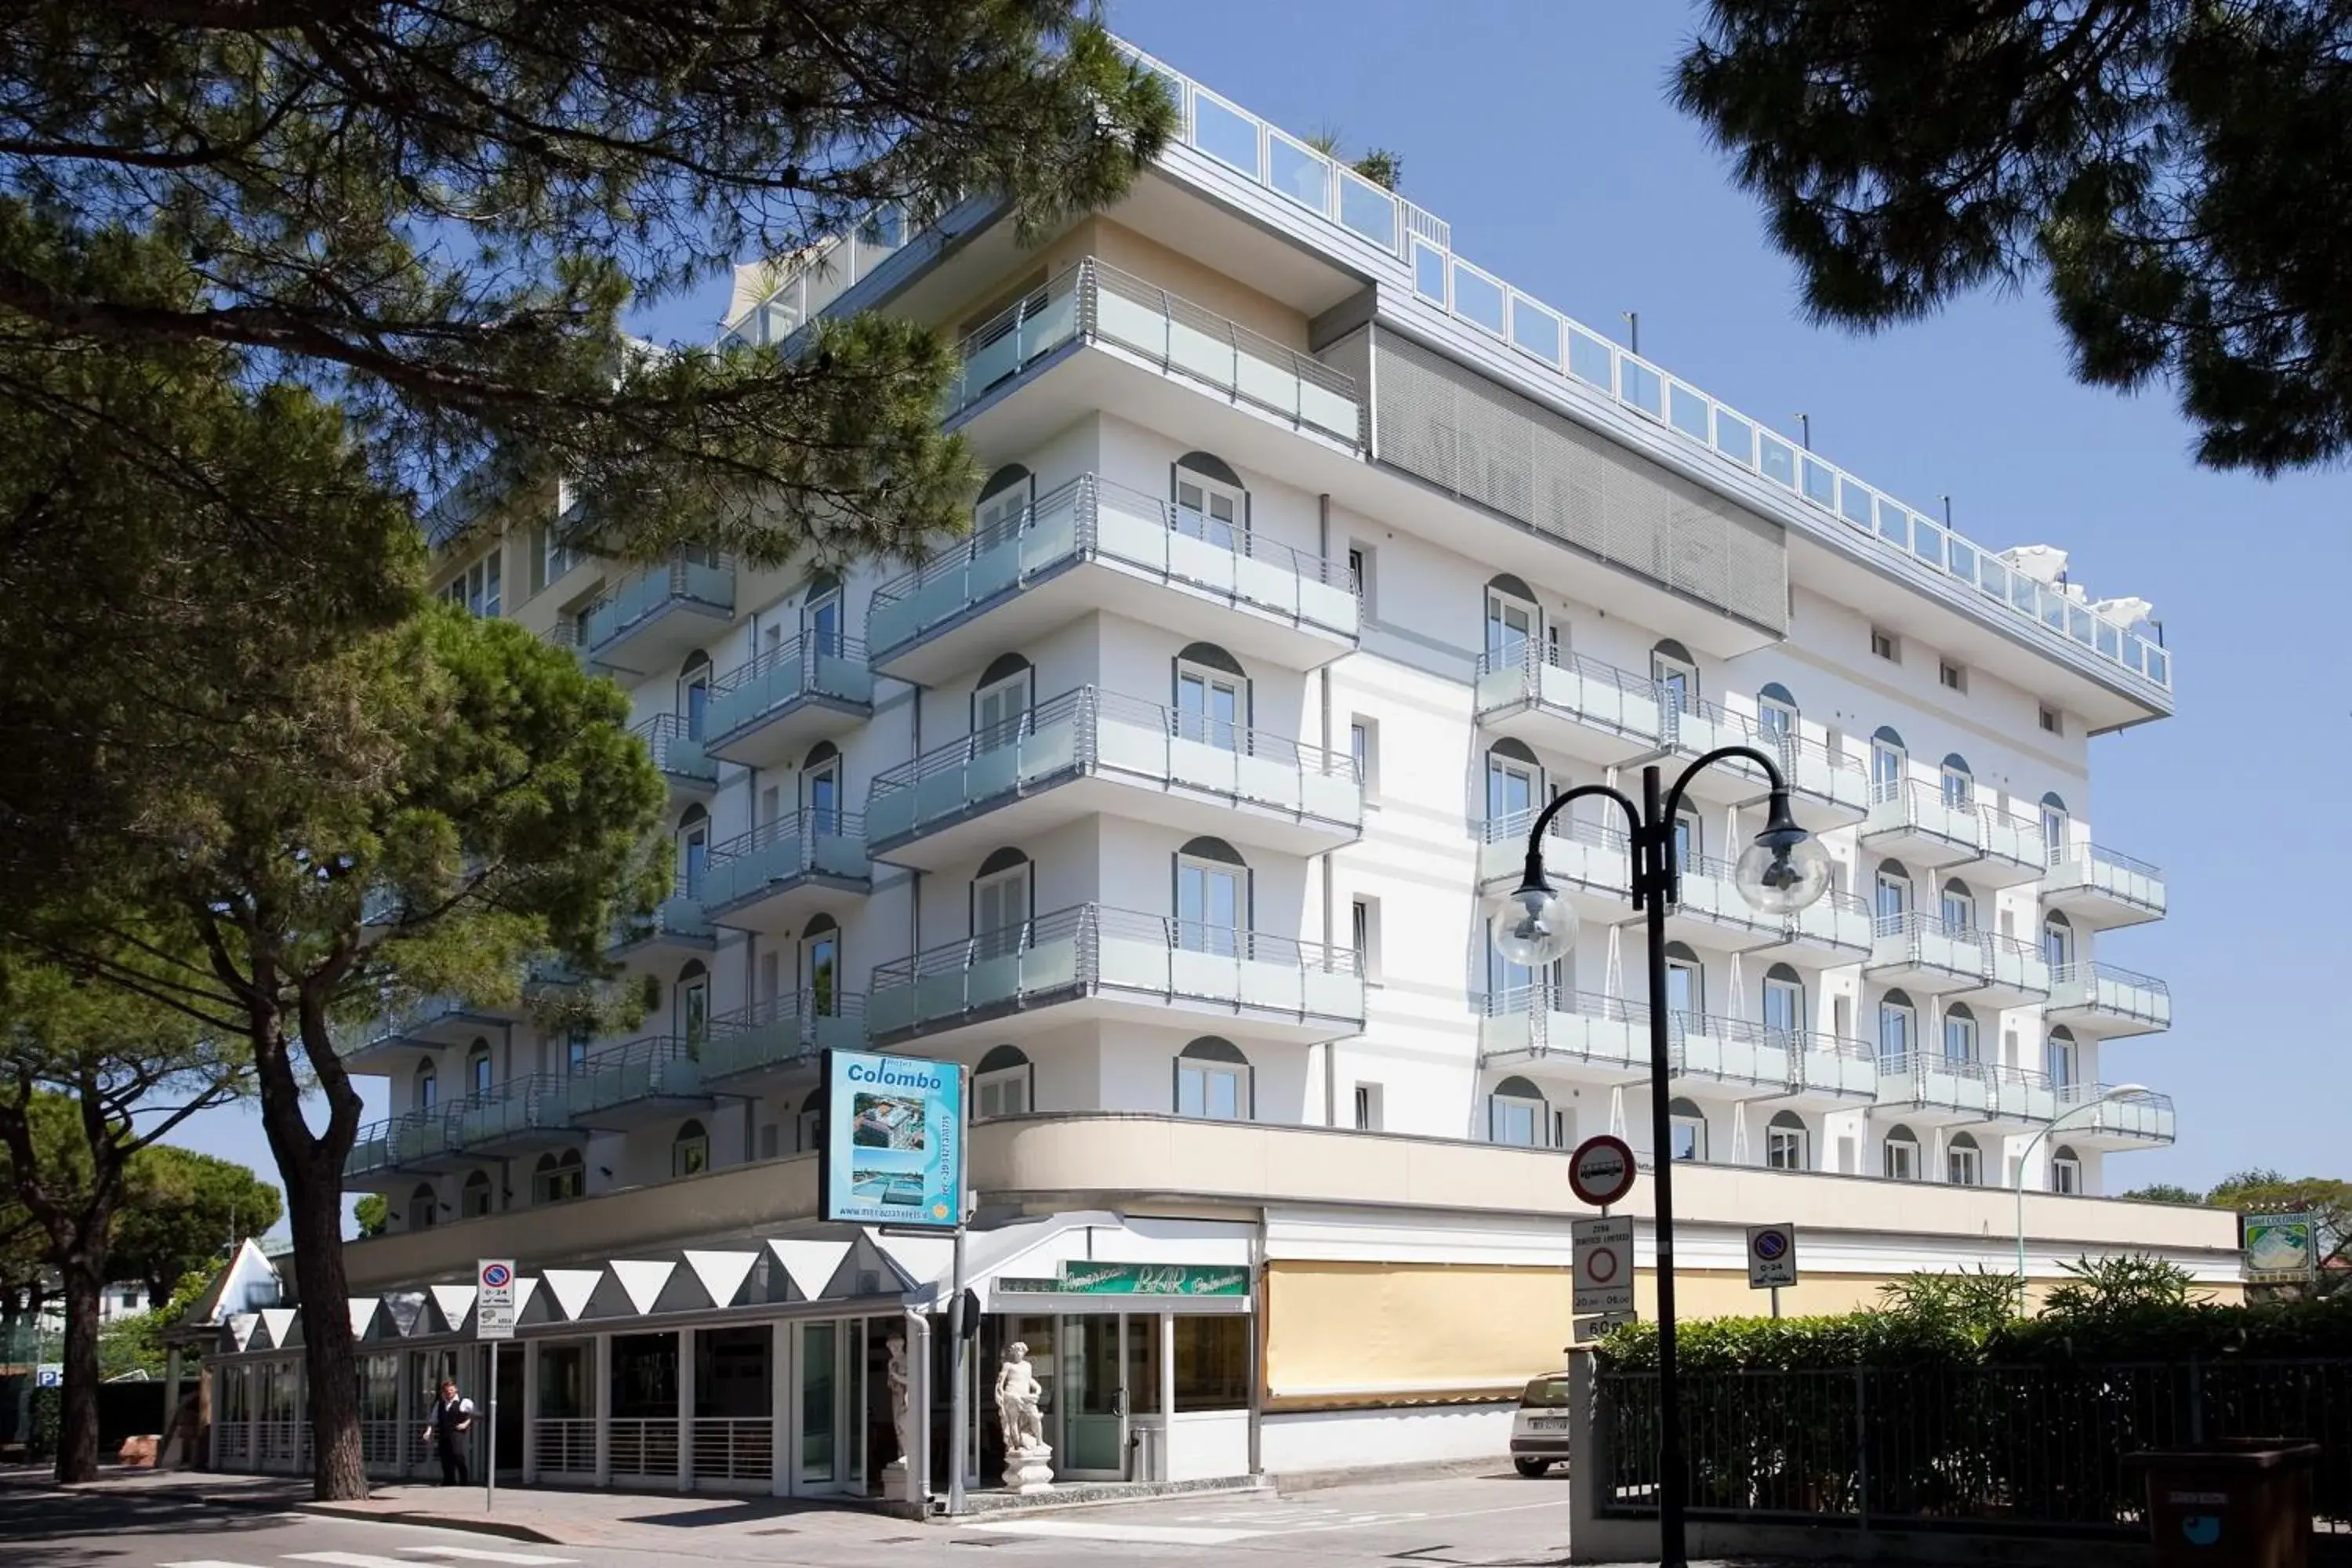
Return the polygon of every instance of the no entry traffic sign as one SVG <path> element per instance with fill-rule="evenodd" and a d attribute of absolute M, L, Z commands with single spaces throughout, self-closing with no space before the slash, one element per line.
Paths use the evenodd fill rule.
<path fill-rule="evenodd" d="M 1633 1186 L 1636 1174 L 1633 1151 L 1622 1139 L 1604 1134 L 1587 1139 L 1572 1152 L 1569 1179 L 1574 1194 L 1584 1204 L 1603 1207 L 1621 1200 Z"/>
<path fill-rule="evenodd" d="M 1630 1215 L 1579 1220 L 1572 1224 L 1573 1314 L 1631 1312 L 1633 1309 L 1633 1225 Z"/>

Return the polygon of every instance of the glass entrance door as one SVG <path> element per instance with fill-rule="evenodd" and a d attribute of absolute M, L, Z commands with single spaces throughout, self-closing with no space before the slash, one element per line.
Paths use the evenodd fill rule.
<path fill-rule="evenodd" d="M 1059 1332 L 1064 1352 L 1060 1394 L 1063 1397 L 1062 1446 L 1055 1468 L 1062 1475 L 1096 1479 L 1126 1479 L 1128 1453 L 1126 1363 L 1122 1342 L 1123 1314 L 1104 1313 L 1064 1317 Z"/>

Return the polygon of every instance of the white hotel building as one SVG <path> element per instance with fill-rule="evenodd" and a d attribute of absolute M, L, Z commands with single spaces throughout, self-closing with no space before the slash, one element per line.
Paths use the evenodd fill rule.
<path fill-rule="evenodd" d="M 2164 1097 L 2101 1098 L 2170 1013 L 2164 982 L 2129 971 L 2130 927 L 2164 914 L 2163 873 L 2098 843 L 2091 738 L 2170 713 L 2172 665 L 2137 601 L 2085 595 L 2053 549 L 1982 547 L 1462 260 L 1444 224 L 1171 71 L 1182 133 L 1123 202 L 1024 251 L 992 201 L 971 199 L 919 235 L 878 225 L 788 277 L 746 268 L 728 331 L 774 344 L 819 310 L 912 315 L 961 341 L 964 368 L 945 412 L 986 473 L 971 534 L 918 571 L 883 563 L 842 580 L 690 554 L 650 574 L 571 556 L 550 528 L 458 546 L 440 565 L 450 595 L 541 630 L 625 686 L 672 791 L 677 891 L 614 952 L 662 986 L 642 1038 L 577 1041 L 450 1000 L 383 1021 L 350 1060 L 389 1081 L 393 1115 L 362 1135 L 349 1185 L 388 1196 L 392 1233 L 350 1248 L 373 1465 L 410 1466 L 427 1381 L 454 1362 L 476 1387 L 472 1261 L 511 1255 L 525 1279 L 520 1352 L 504 1357 L 499 1463 L 510 1480 L 858 1493 L 877 1488 L 891 1451 L 885 1342 L 909 1334 L 945 1483 L 948 1247 L 816 1220 L 816 1050 L 863 1045 L 971 1067 L 980 1368 L 1018 1337 L 1040 1364 L 1055 1466 L 1066 1478 L 1185 1479 L 1502 1453 L 1510 1391 L 1568 1342 L 1566 1147 L 1606 1131 L 1649 1149 L 1646 978 L 1619 823 L 1578 806 L 1547 857 L 1584 921 L 1574 954 L 1551 972 L 1512 971 L 1490 954 L 1485 917 L 1550 795 L 1742 741 L 1776 753 L 1837 868 L 1833 894 L 1788 925 L 1755 915 L 1731 889 L 1729 861 L 1761 823 L 1759 777 L 1718 768 L 1693 783 L 1670 954 L 1684 1310 L 1749 1310 L 1740 1227 L 1792 1219 L 1803 1238 L 1793 1311 L 1844 1309 L 1910 1269 L 2012 1266 L 2018 1181 L 2034 1279 L 2084 1252 L 2159 1252 L 2230 1294 L 2239 1278 L 2231 1216 L 2106 1200 L 2112 1159 L 2175 1137 Z M 283 1468 L 303 1452 L 298 1328 L 282 1308 L 236 1321 L 215 1398 L 216 1463 Z M 1066 1264 L 1188 1266 L 1186 1297 L 1079 1292 Z M 992 1419 L 965 1447 L 975 1481 L 997 1468 Z"/>

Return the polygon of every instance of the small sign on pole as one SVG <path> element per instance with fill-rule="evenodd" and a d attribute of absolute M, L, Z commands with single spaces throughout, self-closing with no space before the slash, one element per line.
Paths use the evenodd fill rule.
<path fill-rule="evenodd" d="M 1573 1314 L 1631 1313 L 1634 1310 L 1633 1229 L 1631 1215 L 1575 1220 L 1572 1225 Z"/>
<path fill-rule="evenodd" d="M 478 1340 L 488 1342 L 488 1369 L 486 1404 L 487 1415 L 483 1448 L 486 1510 L 494 1506 L 497 1458 L 498 1367 L 499 1342 L 514 1337 L 517 1291 L 514 1259 L 478 1259 L 475 1311 Z"/>
<path fill-rule="evenodd" d="M 1633 1150 L 1622 1139 L 1604 1134 L 1584 1140 L 1572 1153 L 1570 1167 L 1570 1181 L 1572 1191 L 1580 1202 L 1602 1209 L 1626 1196 L 1634 1184 L 1636 1173 Z"/>
<path fill-rule="evenodd" d="M 1780 1224 L 1748 1227 L 1747 1247 L 1750 1289 L 1774 1289 L 1797 1284 L 1800 1279 L 1796 1254 L 1796 1236 L 1793 1225 Z"/>
<path fill-rule="evenodd" d="M 1596 1340 L 1613 1328 L 1636 1321 L 1636 1314 L 1628 1311 L 1600 1314 L 1576 1319 L 1573 1324 L 1573 1339 L 1576 1343 L 1584 1343 Z"/>

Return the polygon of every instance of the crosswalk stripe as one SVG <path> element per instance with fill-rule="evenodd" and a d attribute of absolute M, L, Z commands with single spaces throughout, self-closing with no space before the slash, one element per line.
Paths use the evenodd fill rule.
<path fill-rule="evenodd" d="M 980 1523 L 966 1527 L 978 1531 L 1010 1535 L 1116 1542 L 1212 1546 L 1230 1544 L 1266 1532 L 1259 1530 L 1141 1525 L 1043 1519 Z"/>
<path fill-rule="evenodd" d="M 217 1560 L 191 1560 L 160 1564 L 157 1568 L 257 1568 L 254 1564 Z"/>
<path fill-rule="evenodd" d="M 356 1552 L 331 1552 L 283 1553 L 286 1561 L 327 1564 L 334 1568 L 417 1568 L 415 1563 L 403 1559 Z"/>
<path fill-rule="evenodd" d="M 406 1554 L 452 1558 L 484 1563 L 522 1565 L 550 1565 L 573 1563 L 576 1560 L 562 1557 L 462 1547 L 432 1545 L 428 1546 L 404 1546 L 396 1549 Z"/>

